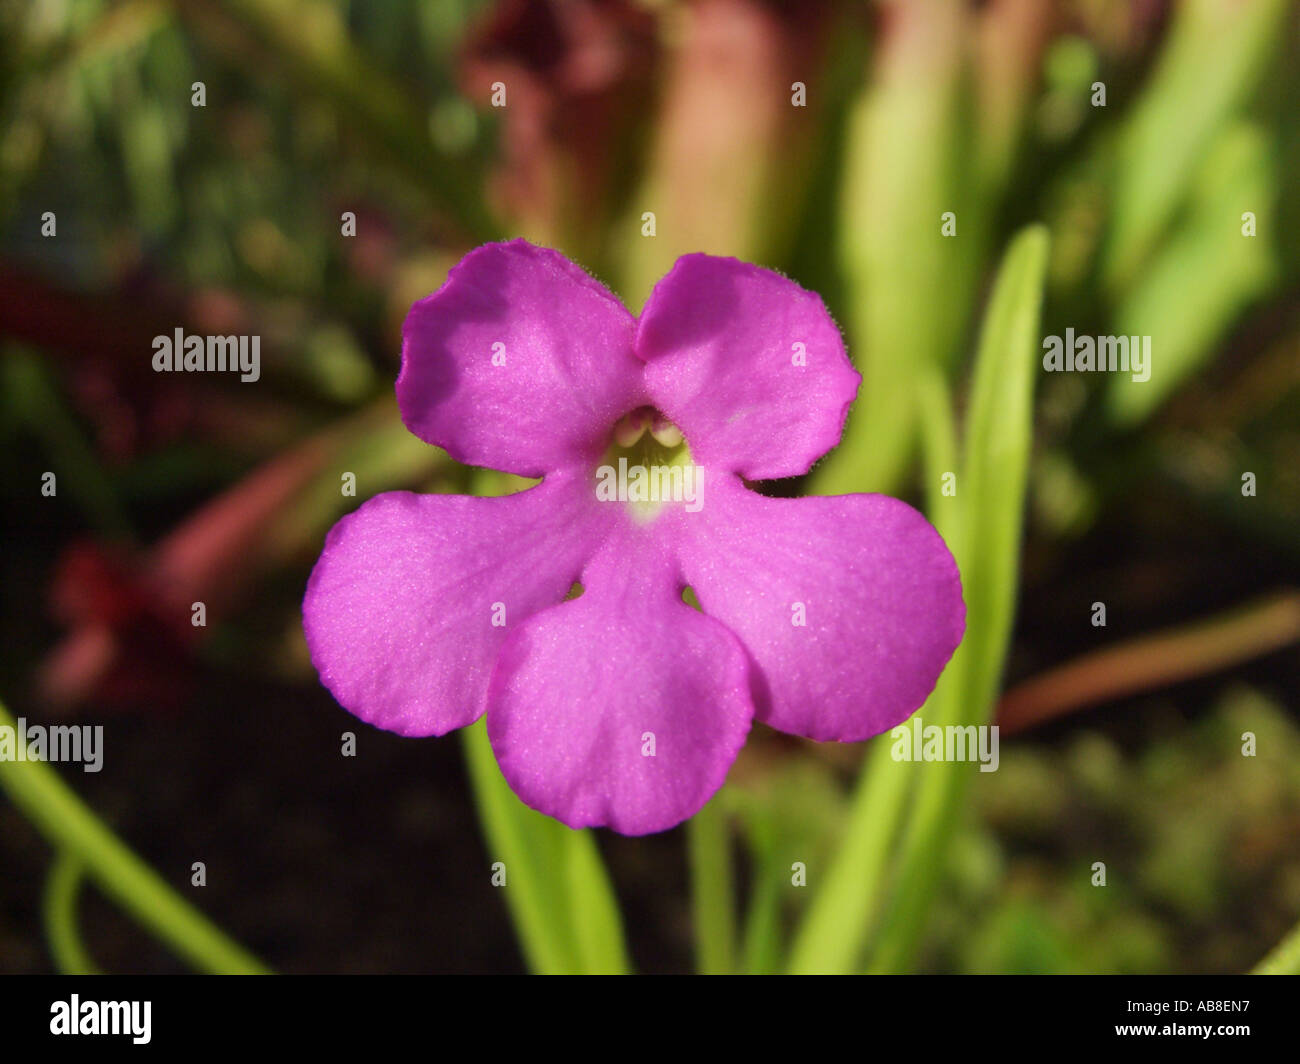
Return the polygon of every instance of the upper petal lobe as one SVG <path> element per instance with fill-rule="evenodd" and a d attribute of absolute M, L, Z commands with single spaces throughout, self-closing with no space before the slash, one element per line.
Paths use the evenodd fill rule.
<path fill-rule="evenodd" d="M 560 253 L 517 240 L 483 246 L 465 256 L 438 291 L 415 304 L 405 320 L 402 368 L 395 388 L 403 420 L 414 435 L 442 447 L 458 461 L 535 477 L 594 458 L 607 444 L 610 428 L 620 416 L 644 401 L 642 366 L 632 352 L 636 321 L 610 292 Z"/>
<path fill-rule="evenodd" d="M 697 462 L 754 480 L 801 475 L 837 443 L 860 379 L 848 360 L 840 334 L 820 298 L 777 273 L 727 258 L 693 254 L 681 257 L 653 291 L 639 320 L 636 353 L 646 361 L 646 382 L 651 401 L 684 432 Z"/>

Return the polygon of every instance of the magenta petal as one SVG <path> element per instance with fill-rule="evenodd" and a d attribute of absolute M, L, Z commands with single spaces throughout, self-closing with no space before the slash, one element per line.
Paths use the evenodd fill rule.
<path fill-rule="evenodd" d="M 681 428 L 698 463 L 753 479 L 779 478 L 803 474 L 839 440 L 848 408 L 861 381 L 845 353 L 840 333 L 819 297 L 774 272 L 727 258 L 693 254 L 681 257 L 653 291 L 639 321 L 636 353 L 647 362 L 646 381 L 651 401 Z"/>
<path fill-rule="evenodd" d="M 610 292 L 560 253 L 517 240 L 483 246 L 466 255 L 437 292 L 415 304 L 405 320 L 402 368 L 395 388 L 403 420 L 412 432 L 464 462 L 535 477 L 601 455 L 616 419 L 644 401 L 641 363 L 632 352 L 636 321 Z"/>
<path fill-rule="evenodd" d="M 732 478 L 713 478 L 711 498 L 680 543 L 683 570 L 705 613 L 721 621 L 740 637 L 759 668 L 764 689 L 756 690 L 756 718 L 778 729 L 817 740 L 861 741 L 897 725 L 922 704 L 963 636 L 966 615 L 958 569 L 943 540 L 921 514 L 899 500 L 877 494 L 773 500 L 751 492 Z"/>
<path fill-rule="evenodd" d="M 375 497 L 334 526 L 310 578 L 303 605 L 304 628 L 311 655 L 322 681 L 344 707 L 368 723 L 407 735 L 443 734 L 482 715 L 493 664 L 510 626 L 564 599 L 599 533 L 600 514 L 592 514 L 588 497 L 570 482 L 549 481 L 511 497 L 489 498 L 392 492 Z"/>
<path fill-rule="evenodd" d="M 575 828 L 605 825 L 630 836 L 664 830 L 694 815 L 721 785 L 748 732 L 753 712 L 746 655 L 730 631 L 682 603 L 679 582 L 663 562 L 650 577 L 645 555 L 585 572 L 583 596 L 540 613 L 509 635 L 492 680 L 487 722 L 491 743 L 506 779 L 525 803 Z"/>

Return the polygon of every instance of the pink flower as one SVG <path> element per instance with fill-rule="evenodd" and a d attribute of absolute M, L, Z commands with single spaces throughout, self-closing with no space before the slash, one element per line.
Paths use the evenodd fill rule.
<path fill-rule="evenodd" d="M 680 257 L 635 319 L 609 291 L 560 254 L 518 240 L 476 248 L 407 316 L 397 398 L 407 428 L 462 462 L 544 479 L 518 495 L 490 498 L 391 492 L 372 499 L 333 527 L 309 582 L 303 606 L 305 633 L 321 679 L 343 706 L 368 723 L 406 735 L 440 735 L 487 715 L 488 734 L 504 775 L 523 802 L 574 827 L 607 825 L 627 835 L 662 831 L 693 815 L 720 787 L 754 720 L 815 740 L 860 741 L 899 724 L 923 702 L 963 635 L 965 611 L 956 564 L 936 531 L 910 506 L 881 494 L 780 499 L 752 493 L 743 481 L 802 475 L 837 442 L 860 379 L 820 298 L 775 273 L 730 259 L 697 254 Z M 660 477 L 660 502 L 608 501 L 611 469 L 631 499 L 637 465 Z M 691 470 L 678 481 L 655 470 Z M 682 600 L 689 586 L 701 609 Z"/>

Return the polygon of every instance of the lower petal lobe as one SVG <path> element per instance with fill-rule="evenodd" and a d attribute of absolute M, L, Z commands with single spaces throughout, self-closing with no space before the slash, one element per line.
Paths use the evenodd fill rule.
<path fill-rule="evenodd" d="M 728 629 L 684 604 L 675 562 L 642 543 L 613 545 L 583 573 L 584 595 L 540 613 L 512 632 L 503 647 L 492 682 L 487 719 L 489 737 L 505 777 L 525 803 L 574 827 L 607 826 L 629 836 L 665 830 L 694 815 L 720 787 L 749 730 L 753 710 L 747 657 Z"/>
<path fill-rule="evenodd" d="M 819 740 L 859 741 L 896 726 L 922 704 L 963 636 L 966 613 L 957 566 L 942 539 L 921 514 L 903 502 L 880 494 L 774 499 L 751 492 L 734 478 L 714 477 L 710 502 L 683 530 L 679 546 L 683 572 L 706 614 L 721 621 L 741 639 L 757 666 L 756 718 L 782 731 Z"/>
<path fill-rule="evenodd" d="M 375 497 L 334 526 L 311 576 L 303 604 L 304 628 L 312 658 L 324 684 L 344 707 L 368 723 L 406 735 L 439 735 L 473 721 L 483 713 L 491 670 L 508 630 L 534 612 L 563 600 L 600 538 L 600 514 L 593 513 L 587 488 L 559 477 L 512 496 L 489 498 L 392 492 Z"/>

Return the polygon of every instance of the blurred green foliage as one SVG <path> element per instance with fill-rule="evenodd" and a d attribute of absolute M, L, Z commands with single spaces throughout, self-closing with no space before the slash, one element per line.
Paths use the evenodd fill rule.
<path fill-rule="evenodd" d="M 1273 942 L 1288 932 L 1300 895 L 1300 730 L 1292 715 L 1251 687 L 1229 687 L 1210 713 L 1187 728 L 1172 713 L 1155 713 L 1137 740 L 1123 745 L 1104 733 L 1082 728 L 1059 747 L 1030 742 L 1006 747 L 1001 767 L 978 788 L 971 833 L 952 854 L 948 872 L 955 905 L 935 919 L 926 949 L 928 965 L 945 971 L 1068 973 L 1228 972 L 1249 969 L 1259 958 L 1259 942 Z M 1106 887 L 1092 886 L 1095 861 L 1106 862 Z M 1256 736 L 1255 756 L 1242 755 L 1245 734 Z"/>

